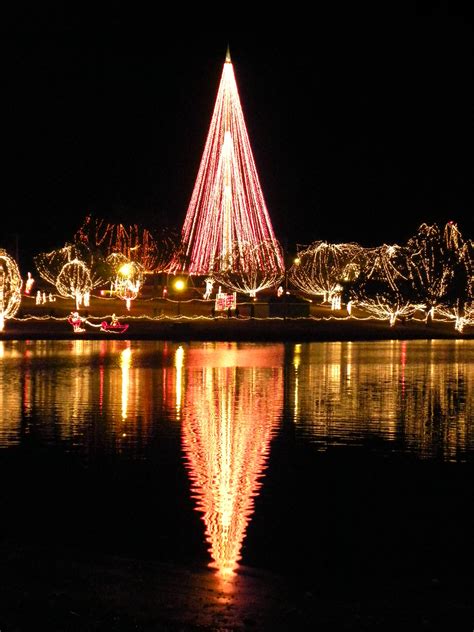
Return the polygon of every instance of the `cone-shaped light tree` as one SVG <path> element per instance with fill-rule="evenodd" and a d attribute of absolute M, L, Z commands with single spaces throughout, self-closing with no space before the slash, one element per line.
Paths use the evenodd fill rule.
<path fill-rule="evenodd" d="M 194 189 L 182 230 L 181 245 L 170 266 L 170 272 L 185 272 L 195 275 L 208 275 L 217 269 L 237 271 L 236 267 L 248 248 L 256 249 L 261 242 L 272 243 L 276 257 L 265 258 L 265 249 L 261 249 L 261 255 L 254 264 L 263 270 L 282 271 L 284 266 L 280 245 L 275 237 L 261 188 L 246 128 L 230 55 L 228 50 L 209 131 Z M 242 256 L 235 258 L 236 249 Z"/>

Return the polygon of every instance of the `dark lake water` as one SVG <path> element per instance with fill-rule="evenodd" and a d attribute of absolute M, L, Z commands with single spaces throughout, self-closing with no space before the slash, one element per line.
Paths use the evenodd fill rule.
<path fill-rule="evenodd" d="M 79 341 L 0 342 L 0 453 L 2 536 L 193 566 L 209 566 L 226 575 L 243 565 L 325 585 L 381 585 L 398 577 L 461 577 L 470 582 L 472 554 L 472 493 L 474 453 L 474 341 L 401 341 L 288 344 Z"/>

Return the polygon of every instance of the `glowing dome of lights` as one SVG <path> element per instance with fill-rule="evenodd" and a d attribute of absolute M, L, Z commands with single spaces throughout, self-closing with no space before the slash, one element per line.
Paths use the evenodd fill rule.
<path fill-rule="evenodd" d="M 22 282 L 20 273 L 17 265 L 13 258 L 8 255 L 5 250 L 0 249 L 0 331 L 3 331 L 5 320 L 11 318 L 15 315 L 19 308 L 21 300 L 21 290 Z"/>

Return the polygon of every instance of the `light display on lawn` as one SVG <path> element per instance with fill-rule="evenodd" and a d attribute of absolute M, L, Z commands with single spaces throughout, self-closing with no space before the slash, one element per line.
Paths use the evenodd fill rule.
<path fill-rule="evenodd" d="M 388 319 L 392 327 L 398 319 L 411 318 L 417 310 L 423 310 L 426 305 L 414 299 L 413 289 L 409 278 L 408 265 L 409 249 L 396 245 L 385 245 L 365 251 L 367 256 L 365 267 L 352 285 L 349 295 L 352 301 L 367 312 L 379 319 Z"/>
<path fill-rule="evenodd" d="M 83 243 L 77 242 L 73 244 L 67 244 L 63 247 L 47 253 L 41 253 L 34 258 L 36 266 L 41 277 L 49 283 L 55 286 L 60 295 L 64 297 L 71 297 L 75 299 L 77 309 L 83 304 L 87 305 L 90 294 L 93 289 L 104 283 L 104 279 L 94 271 L 95 261 L 90 249 Z"/>
<path fill-rule="evenodd" d="M 441 316 L 453 321 L 456 330 L 462 333 L 465 326 L 474 324 L 473 267 L 473 242 L 464 240 L 455 222 L 447 222 L 443 232 L 443 245 L 445 250 L 448 270 L 447 278 L 441 298 L 440 303 L 436 308 L 436 312 Z"/>
<path fill-rule="evenodd" d="M 422 223 L 417 234 L 408 241 L 408 248 L 410 252 L 408 259 L 409 274 L 413 285 L 414 295 L 419 297 L 426 307 L 427 319 L 433 320 L 436 314 L 455 321 L 455 329 L 461 332 L 466 324 L 472 324 L 473 274 L 472 242 L 464 240 L 455 222 L 448 222 L 442 232 L 437 225 L 430 226 Z"/>
<path fill-rule="evenodd" d="M 452 291 L 453 281 L 459 274 L 458 265 L 467 272 L 468 257 L 464 254 L 464 243 L 461 235 L 455 224 L 449 222 L 442 233 L 436 224 L 432 225 L 422 224 L 415 235 L 408 242 L 409 257 L 407 258 L 409 277 L 412 282 L 414 293 L 426 306 L 427 319 L 433 320 L 435 314 L 435 310 L 444 309 Z"/>
<path fill-rule="evenodd" d="M 18 311 L 21 301 L 21 295 L 22 279 L 17 265 L 14 259 L 8 255 L 4 249 L 0 249 L 0 331 L 4 331 L 5 320 L 12 318 Z"/>
<path fill-rule="evenodd" d="M 107 262 L 111 270 L 111 293 L 115 295 L 126 302 L 127 309 L 130 310 L 131 302 L 136 299 L 143 285 L 145 272 L 138 262 L 127 260 L 125 256 L 119 253 L 114 253 L 107 258 Z"/>
<path fill-rule="evenodd" d="M 92 250 L 100 249 L 105 259 L 114 254 L 121 254 L 129 261 L 139 264 L 146 273 L 161 272 L 165 269 L 169 262 L 176 245 L 176 240 L 171 232 L 162 229 L 157 240 L 150 231 L 135 224 L 127 226 L 107 222 L 105 219 L 92 218 L 89 214 L 85 219 L 83 224 L 76 234 L 74 239 L 88 245 Z"/>
<path fill-rule="evenodd" d="M 439 315 L 453 321 L 455 329 L 461 333 L 463 332 L 465 326 L 470 325 L 474 325 L 474 303 L 472 302 L 464 304 L 458 302 L 451 305 L 441 305 L 436 310 Z"/>
<path fill-rule="evenodd" d="M 364 250 L 356 243 L 332 244 L 321 241 L 317 241 L 309 246 L 298 250 L 296 260 L 290 269 L 289 276 L 290 281 L 294 286 L 307 294 L 315 296 L 323 295 L 323 302 L 333 302 L 336 297 L 340 296 L 342 289 L 341 281 L 353 281 L 361 270 Z"/>
<path fill-rule="evenodd" d="M 171 273 L 186 272 L 195 275 L 206 275 L 232 267 L 236 250 L 242 255 L 245 248 L 253 248 L 267 241 L 272 244 L 274 255 L 268 261 L 263 250 L 259 252 L 258 266 L 260 270 L 267 269 L 276 274 L 283 270 L 284 265 L 280 247 L 275 238 L 261 188 L 245 124 L 229 52 L 226 58 L 208 135 L 194 189 L 182 230 L 181 245 L 170 266 Z"/>
<path fill-rule="evenodd" d="M 213 275 L 217 283 L 238 292 L 247 294 L 252 298 L 256 297 L 257 292 L 269 288 L 276 287 L 283 277 L 283 273 L 279 265 L 279 250 L 275 250 L 274 242 L 268 241 L 257 244 L 235 244 L 233 251 L 223 257 L 215 264 Z"/>
<path fill-rule="evenodd" d="M 69 297 L 75 300 L 77 310 L 83 304 L 88 307 L 90 293 L 94 287 L 89 268 L 81 260 L 75 259 L 64 265 L 57 277 L 56 282 L 56 287 L 60 295 L 64 297 Z"/>

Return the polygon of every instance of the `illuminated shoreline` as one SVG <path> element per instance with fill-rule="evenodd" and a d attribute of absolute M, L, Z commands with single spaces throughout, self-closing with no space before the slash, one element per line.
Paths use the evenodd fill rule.
<path fill-rule="evenodd" d="M 9 320 L 5 329 L 0 335 L 0 340 L 51 339 L 70 339 L 97 340 L 101 339 L 186 340 L 263 341 L 312 341 L 434 339 L 454 339 L 465 340 L 474 339 L 474 328 L 468 327 L 462 334 L 455 331 L 452 323 L 437 321 L 427 324 L 422 321 L 412 320 L 390 327 L 387 321 L 371 319 L 358 320 L 351 318 L 297 318 L 293 319 L 269 318 L 212 318 L 200 317 L 162 318 L 143 318 L 130 316 L 121 318 L 121 322 L 130 324 L 126 335 L 103 332 L 98 329 L 88 329 L 80 333 L 74 333 L 71 326 L 65 319 L 49 317 Z M 88 316 L 89 320 L 93 321 L 94 317 Z"/>

